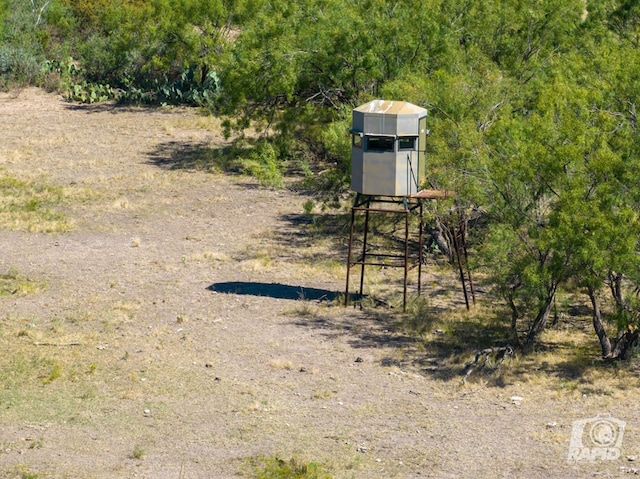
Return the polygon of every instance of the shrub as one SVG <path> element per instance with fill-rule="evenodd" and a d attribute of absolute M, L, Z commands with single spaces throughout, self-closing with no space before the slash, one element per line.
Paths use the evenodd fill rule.
<path fill-rule="evenodd" d="M 283 175 L 281 170 L 277 151 L 271 143 L 263 140 L 256 148 L 247 159 L 241 159 L 240 161 L 242 172 L 248 174 L 257 178 L 263 186 L 278 188 L 283 186 Z"/>
<path fill-rule="evenodd" d="M 23 48 L 14 46 L 10 44 L 0 45 L 0 87 L 5 88 L 11 85 L 17 84 L 22 85 L 35 83 L 40 73 L 41 69 L 39 59 L 32 53 Z"/>

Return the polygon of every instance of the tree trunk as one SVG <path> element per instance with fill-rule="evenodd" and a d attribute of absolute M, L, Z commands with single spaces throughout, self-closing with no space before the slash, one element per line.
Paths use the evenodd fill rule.
<path fill-rule="evenodd" d="M 634 330 L 628 329 L 621 333 L 617 339 L 615 347 L 612 352 L 611 357 L 614 358 L 624 360 L 628 359 L 630 351 L 634 347 L 638 340 L 639 334 L 639 330 Z"/>
<path fill-rule="evenodd" d="M 447 235 L 445 228 L 439 220 L 436 220 L 435 226 L 433 228 L 430 224 L 425 224 L 425 231 L 433 240 L 438 247 L 441 252 L 447 257 L 449 263 L 453 264 L 454 258 L 453 254 L 453 250 L 450 246 L 451 242 L 450 235 Z"/>
<path fill-rule="evenodd" d="M 547 296 L 545 299 L 544 303 L 539 309 L 536 317 L 528 332 L 523 345 L 531 345 L 544 330 L 548 321 L 551 311 L 557 288 L 557 284 L 553 283 L 548 289 Z"/>
<path fill-rule="evenodd" d="M 613 347 L 605 329 L 601 313 L 594 288 L 590 286 L 588 288 L 588 294 L 593 307 L 593 325 L 601 346 L 603 359 L 619 359 L 623 360 L 628 359 L 631 350 L 637 342 L 639 337 L 639 331 L 628 328 L 619 332 Z M 620 276 L 612 276 L 610 286 L 618 308 L 622 307 L 622 296 L 620 284 Z"/>
<path fill-rule="evenodd" d="M 619 273 L 609 272 L 609 286 L 613 297 L 615 302 L 619 307 L 623 307 L 622 287 L 622 283 L 623 275 Z"/>
<path fill-rule="evenodd" d="M 506 298 L 508 303 L 511 310 L 511 329 L 513 337 L 514 342 L 516 347 L 521 347 L 521 343 L 520 339 L 518 335 L 517 326 L 517 322 L 520 316 L 516 305 L 513 298 L 515 293 L 510 287 L 509 293 Z"/>
<path fill-rule="evenodd" d="M 603 324 L 601 312 L 594 288 L 592 286 L 588 286 L 588 294 L 593 307 L 592 318 L 593 325 L 600 342 L 603 358 L 612 358 L 612 350 L 611 343 Z"/>

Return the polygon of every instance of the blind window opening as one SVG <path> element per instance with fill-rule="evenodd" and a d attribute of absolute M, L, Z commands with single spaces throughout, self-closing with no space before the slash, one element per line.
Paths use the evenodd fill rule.
<path fill-rule="evenodd" d="M 371 136 L 367 136 L 367 142 L 366 147 L 367 151 L 388 152 L 395 152 L 395 137 Z"/>
<path fill-rule="evenodd" d="M 416 146 L 416 142 L 417 138 L 415 137 L 399 137 L 398 140 L 399 150 L 415 150 Z"/>

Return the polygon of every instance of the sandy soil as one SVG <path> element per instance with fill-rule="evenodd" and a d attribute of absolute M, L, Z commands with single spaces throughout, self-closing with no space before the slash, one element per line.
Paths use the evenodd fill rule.
<path fill-rule="evenodd" d="M 500 385 L 462 384 L 459 376 L 440 373 L 438 354 L 393 330 L 388 318 L 314 299 L 343 291 L 344 279 L 314 264 L 327 258 L 341 261 L 346 236 L 317 249 L 305 234 L 308 225 L 302 218 L 304 198 L 292 191 L 262 189 L 250 179 L 192 168 L 202 157 L 224 144 L 213 120 L 186 109 L 161 110 L 72 105 L 33 88 L 0 96 L 0 166 L 11 175 L 92 192 L 88 200 L 71 202 L 62 209 L 75 225 L 69 233 L 49 234 L 0 230 L 0 273 L 11 268 L 47 284 L 45 291 L 23 296 L 0 296 L 1 344 L 20 342 L 29 356 L 63 365 L 61 377 L 49 382 L 34 376 L 21 396 L 9 382 L 0 387 L 0 476 L 7 477 L 78 478 L 141 478 L 196 479 L 252 477 L 248 459 L 262 455 L 322 462 L 335 478 L 484 478 L 627 477 L 635 464 L 626 457 L 640 453 L 640 407 L 636 394 L 620 395 L 582 390 L 547 390 L 547 383 L 523 379 Z M 573 422 L 608 413 L 627 422 L 620 459 L 567 463 Z"/>

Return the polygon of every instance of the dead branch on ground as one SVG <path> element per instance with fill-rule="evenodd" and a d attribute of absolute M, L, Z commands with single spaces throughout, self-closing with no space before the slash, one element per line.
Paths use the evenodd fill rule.
<path fill-rule="evenodd" d="M 489 348 L 477 352 L 473 361 L 469 363 L 465 366 L 465 373 L 461 383 L 465 384 L 468 377 L 475 371 L 487 368 L 488 374 L 492 374 L 497 370 L 507 357 L 512 358 L 514 354 L 513 346 L 507 345 L 503 347 Z M 493 363 L 488 365 L 490 357 L 495 354 L 495 359 Z"/>

